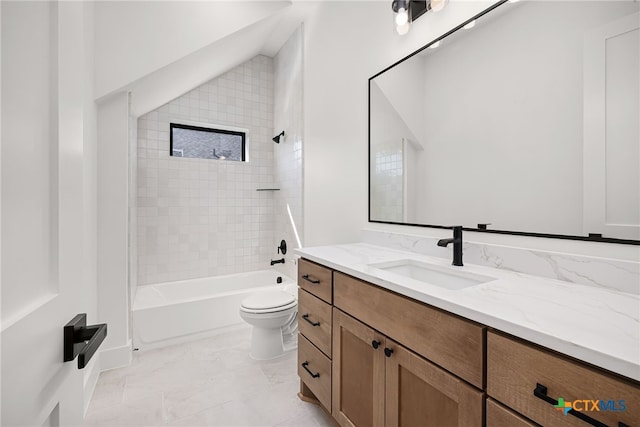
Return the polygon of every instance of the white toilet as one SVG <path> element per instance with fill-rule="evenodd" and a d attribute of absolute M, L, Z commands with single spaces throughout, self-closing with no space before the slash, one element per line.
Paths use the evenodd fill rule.
<path fill-rule="evenodd" d="M 266 360 L 275 358 L 297 347 L 297 287 L 294 283 L 275 290 L 263 291 L 252 293 L 241 302 L 240 315 L 245 321 L 253 326 L 250 356 L 257 360 Z"/>

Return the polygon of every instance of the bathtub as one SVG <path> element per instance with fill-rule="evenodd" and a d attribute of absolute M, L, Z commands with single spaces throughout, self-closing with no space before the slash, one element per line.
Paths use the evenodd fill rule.
<path fill-rule="evenodd" d="M 276 289 L 295 284 L 294 280 L 274 270 L 262 270 L 253 272 L 180 281 L 138 286 L 132 309 L 133 343 L 135 348 L 142 349 L 153 348 L 208 336 L 226 330 L 247 326 L 239 315 L 239 308 L 242 300 L 249 294 L 259 290 Z M 282 277 L 282 284 L 277 284 L 277 277 Z"/>

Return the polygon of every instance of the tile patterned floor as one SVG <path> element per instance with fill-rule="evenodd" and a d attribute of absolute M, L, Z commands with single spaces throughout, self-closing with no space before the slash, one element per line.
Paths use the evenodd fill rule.
<path fill-rule="evenodd" d="M 249 358 L 250 329 L 243 329 L 199 341 L 152 350 L 135 352 L 131 366 L 101 373 L 85 419 L 85 426 L 277 426 L 314 427 L 334 425 L 325 412 L 315 405 L 300 401 L 297 396 L 299 385 L 296 369 L 296 351 L 271 361 L 255 361 Z"/>

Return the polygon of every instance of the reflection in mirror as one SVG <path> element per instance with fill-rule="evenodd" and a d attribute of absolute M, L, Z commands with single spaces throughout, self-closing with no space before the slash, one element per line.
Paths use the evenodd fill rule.
<path fill-rule="evenodd" d="M 439 47 L 425 49 L 370 79 L 370 221 L 441 226 L 461 224 L 470 229 L 487 222 L 490 229 L 514 232 L 578 236 L 600 234 L 605 237 L 640 241 L 640 66 L 640 3 L 632 1 L 550 2 L 504 3 L 442 40 Z"/>

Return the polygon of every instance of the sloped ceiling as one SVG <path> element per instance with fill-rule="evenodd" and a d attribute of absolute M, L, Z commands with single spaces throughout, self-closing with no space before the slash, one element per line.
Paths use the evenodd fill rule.
<path fill-rule="evenodd" d="M 138 117 L 172 100 L 215 77 L 220 75 L 259 54 L 262 46 L 255 41 L 271 31 L 277 23 L 277 17 L 272 17 L 226 37 L 154 72 L 131 84 L 128 88 L 132 93 L 132 114 Z"/>
<path fill-rule="evenodd" d="M 146 75 L 246 27 L 271 16 L 278 11 L 291 5 L 291 1 L 100 1 L 95 4 L 96 97 L 100 98 Z"/>
<path fill-rule="evenodd" d="M 148 2 L 129 1 L 119 2 L 99 2 L 96 7 L 96 74 L 95 91 L 98 102 L 115 93 L 126 91 L 132 92 L 132 113 L 139 117 L 207 81 L 231 69 L 258 54 L 274 55 L 302 21 L 305 15 L 312 7 L 309 2 L 294 3 L 290 1 L 235 1 L 194 2 L 190 1 Z"/>
<path fill-rule="evenodd" d="M 391 70 L 377 76 L 374 80 L 381 92 L 391 105 L 398 113 L 402 120 L 411 131 L 415 142 L 422 144 L 426 142 L 424 137 L 425 133 L 424 123 L 425 107 L 424 100 L 426 96 L 415 96 L 415 94 L 426 94 L 426 82 L 424 78 L 424 56 L 415 56 L 411 60 L 402 62 L 396 66 Z"/>

